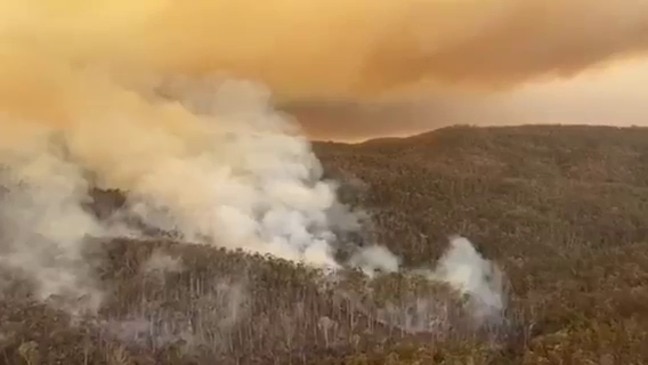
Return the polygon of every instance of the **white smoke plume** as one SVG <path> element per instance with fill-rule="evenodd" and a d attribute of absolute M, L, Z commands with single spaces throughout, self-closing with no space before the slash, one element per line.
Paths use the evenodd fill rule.
<path fill-rule="evenodd" d="M 156 228 L 175 232 L 184 240 L 266 254 L 319 267 L 336 268 L 332 247 L 336 236 L 329 222 L 330 213 L 340 214 L 334 185 L 320 180 L 322 170 L 306 139 L 291 132 L 292 125 L 282 116 L 272 110 L 267 90 L 247 82 L 225 81 L 213 85 L 198 84 L 173 101 L 136 97 L 141 106 L 152 110 L 152 115 L 138 115 L 130 110 L 115 109 L 116 117 L 97 114 L 92 121 L 75 120 L 72 128 L 38 128 L 17 146 L 6 145 L 1 158 L 8 173 L 3 183 L 7 189 L 3 202 L 3 265 L 19 268 L 36 280 L 41 298 L 82 290 L 77 281 L 87 276 L 81 257 L 83 241 L 87 235 L 98 236 L 111 234 L 81 207 L 87 201 L 89 184 L 119 189 L 127 193 L 129 214 Z M 185 124 L 151 124 L 157 111 L 170 109 L 181 115 Z"/>
<path fill-rule="evenodd" d="M 327 213 L 335 204 L 335 186 L 320 180 L 321 168 L 306 139 L 290 132 L 291 124 L 272 109 L 269 92 L 248 82 L 225 81 L 214 85 L 201 85 L 190 87 L 179 98 L 184 108 L 204 130 L 204 134 L 196 137 L 198 144 L 191 140 L 177 141 L 195 150 L 181 156 L 152 153 L 155 157 L 141 172 L 137 170 L 134 183 L 127 187 L 117 186 L 128 192 L 130 208 L 146 223 L 167 230 L 171 227 L 178 232 L 183 240 L 210 243 L 223 247 L 270 254 L 286 259 L 323 267 L 335 267 L 330 244 L 335 238 Z M 173 138 L 172 131 L 167 131 L 169 139 Z"/>
<path fill-rule="evenodd" d="M 467 297 L 470 312 L 479 323 L 493 319 L 498 319 L 504 309 L 506 304 L 503 285 L 503 275 L 499 268 L 492 262 L 485 259 L 479 254 L 469 240 L 463 237 L 458 236 L 450 238 L 450 247 L 441 258 L 435 270 L 427 275 L 430 279 L 444 281 Z"/>
<path fill-rule="evenodd" d="M 375 272 L 392 273 L 397 272 L 400 266 L 401 260 L 385 247 L 377 245 L 373 245 L 361 249 L 350 258 L 349 264 L 354 267 L 361 269 L 363 273 L 371 277 L 377 273 Z"/>
<path fill-rule="evenodd" d="M 496 264 L 482 257 L 467 238 L 459 236 L 450 236 L 449 246 L 432 269 L 428 268 L 409 269 L 401 266 L 401 260 L 384 246 L 370 246 L 360 249 L 349 261 L 350 265 L 358 268 L 364 273 L 370 277 L 383 273 L 390 273 L 401 272 L 408 275 L 422 276 L 429 280 L 447 284 L 467 300 L 467 309 L 477 324 L 499 321 L 506 306 L 506 300 L 503 283 L 503 274 Z M 415 302 L 415 312 L 427 313 L 430 305 L 426 298 L 417 298 Z M 394 313 L 403 314 L 397 309 Z M 426 323 L 422 328 L 428 328 Z"/>
<path fill-rule="evenodd" d="M 90 186 L 125 192 L 127 199 L 122 217 L 134 217 L 147 226 L 174 234 L 178 239 L 274 256 L 320 268 L 337 269 L 342 265 L 335 260 L 335 252 L 345 231 L 356 229 L 360 220 L 337 201 L 335 184 L 322 179 L 322 169 L 309 143 L 289 117 L 275 110 L 269 89 L 254 83 L 209 75 L 244 63 L 249 57 L 240 41 L 194 47 L 178 52 L 175 47 L 193 39 L 200 27 L 173 37 L 206 11 L 223 16 L 220 7 L 189 6 L 186 13 L 181 11 L 184 2 L 175 2 L 168 8 L 150 0 L 132 8 L 131 2 L 111 1 L 89 9 L 76 2 L 56 1 L 30 4 L 17 1 L 0 4 L 0 19 L 7 20 L 0 28 L 0 163 L 5 169 L 4 186 L 1 254 L 2 266 L 18 269 L 34 281 L 40 299 L 61 296 L 93 298 L 91 307 L 96 308 L 101 292 L 91 281 L 92 269 L 82 258 L 86 236 L 111 236 L 124 231 L 122 222 L 99 222 L 84 209 Z M 369 272 L 375 267 L 388 272 L 397 270 L 399 261 L 382 248 L 366 248 L 351 262 Z M 253 52 L 255 69 L 269 67 L 289 77 L 283 83 L 266 82 L 278 89 L 306 80 L 299 72 L 301 63 L 265 62 L 264 53 Z M 315 67 L 320 81 L 301 89 L 312 91 L 330 83 L 321 67 Z M 191 58 L 217 68 L 190 73 Z M 213 51 L 226 59 L 229 54 L 237 54 L 231 61 L 211 63 Z M 286 9 L 305 10 L 299 2 L 289 2 Z M 281 33 L 293 40 L 293 29 L 281 27 Z M 391 58 L 379 57 L 378 65 L 391 65 Z M 392 13 L 380 8 L 378 20 Z M 352 13 L 363 15 L 367 2 Z M 355 66 L 337 75 L 355 74 Z M 441 278 L 457 285 L 452 274 Z M 451 262 L 462 265 L 466 262 L 451 258 Z M 377 39 L 372 35 L 355 41 Z M 292 94 L 286 90 L 275 90 L 281 94 Z M 467 291 L 479 292 L 473 285 Z M 202 58 L 199 50 L 209 51 Z M 123 26 L 115 30 L 116 20 Z M 242 73 L 252 77 L 259 73 Z M 303 59 L 297 54 L 291 60 Z"/>
<path fill-rule="evenodd" d="M 12 228 L 5 232 L 2 259 L 7 266 L 18 267 L 36 281 L 40 297 L 70 295 L 75 298 L 96 294 L 98 290 L 83 281 L 92 273 L 81 257 L 85 236 L 110 236 L 112 225 L 102 225 L 82 208 L 90 185 L 120 190 L 126 193 L 126 217 L 136 217 L 148 226 L 173 233 L 182 240 L 270 255 L 324 269 L 338 269 L 343 265 L 334 259 L 341 232 L 358 229 L 361 217 L 353 214 L 337 200 L 335 184 L 322 179 L 322 167 L 312 151 L 309 141 L 298 132 L 290 118 L 273 110 L 270 91 L 252 82 L 223 79 L 210 79 L 199 82 L 179 79 L 170 84 L 158 85 L 157 91 L 137 89 L 119 89 L 119 84 L 110 82 L 106 85 L 111 91 L 105 109 L 93 116 L 83 114 L 63 128 L 42 127 L 22 140 L 22 144 L 7 147 L 1 159 L 18 184 L 11 185 L 3 203 L 5 225 Z M 466 239 L 453 239 L 450 249 L 430 278 L 445 282 L 470 297 L 475 316 L 487 317 L 503 308 L 502 298 L 488 278 L 494 272 L 489 263 L 481 258 Z M 400 260 L 384 247 L 370 245 L 358 250 L 347 264 L 360 268 L 367 274 L 399 271 Z"/>
<path fill-rule="evenodd" d="M 35 286 L 36 296 L 41 300 L 55 300 L 55 304 L 75 313 L 86 309 L 97 310 L 103 295 L 93 280 L 93 274 L 89 265 L 83 258 L 83 245 L 86 235 L 95 235 L 101 232 L 99 224 L 81 208 L 81 204 L 86 196 L 87 187 L 81 177 L 78 167 L 64 162 L 56 156 L 56 151 L 48 154 L 41 150 L 41 155 L 23 156 L 19 170 L 9 170 L 2 180 L 5 189 L 0 204 L 0 264 L 5 269 L 16 271 Z"/>

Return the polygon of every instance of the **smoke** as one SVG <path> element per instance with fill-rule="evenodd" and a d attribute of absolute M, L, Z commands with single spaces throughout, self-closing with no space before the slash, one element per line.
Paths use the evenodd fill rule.
<path fill-rule="evenodd" d="M 515 103 L 508 102 L 504 94 L 487 94 L 453 93 L 447 90 L 443 93 L 429 93 L 425 98 L 400 101 L 357 102 L 352 101 L 287 103 L 280 105 L 280 108 L 298 119 L 306 134 L 317 140 L 330 140 L 356 142 L 383 137 L 404 137 L 442 127 L 460 124 L 494 125 L 534 122 L 533 115 L 541 115 L 537 111 L 533 113 L 514 113 Z"/>
<path fill-rule="evenodd" d="M 192 301 L 189 308 L 185 308 L 181 311 L 160 307 L 160 302 L 153 300 L 142 300 L 142 307 L 135 313 L 129 313 L 129 317 L 102 323 L 101 327 L 110 337 L 114 337 L 125 343 L 146 346 L 148 340 L 153 348 L 158 349 L 180 340 L 184 343 L 184 350 L 195 350 L 199 347 L 209 347 L 218 351 L 224 351 L 227 344 L 235 330 L 236 325 L 246 318 L 252 302 L 244 283 L 235 281 L 220 279 L 205 285 L 205 291 Z"/>
<path fill-rule="evenodd" d="M 351 257 L 349 264 L 362 270 L 367 275 L 371 277 L 375 275 L 377 271 L 380 272 L 389 273 L 398 272 L 400 264 L 400 259 L 390 252 L 386 247 L 376 245 L 363 248 Z"/>
<path fill-rule="evenodd" d="M 265 3 L 210 1 L 122 1 L 85 2 L 32 0 L 0 3 L 0 163 L 8 171 L 1 183 L 8 189 L 2 201 L 2 265 L 24 272 L 34 283 L 40 299 L 55 297 L 88 298 L 89 306 L 97 310 L 101 296 L 88 263 L 82 259 L 86 236 L 114 236 L 116 227 L 97 220 L 84 209 L 91 186 L 126 192 L 125 217 L 135 217 L 146 225 L 176 235 L 179 239 L 274 256 L 320 268 L 335 269 L 342 265 L 334 259 L 339 236 L 358 227 L 355 215 L 336 201 L 336 185 L 322 179 L 322 169 L 309 144 L 291 118 L 274 109 L 270 90 L 255 83 L 229 78 L 233 75 L 261 81 L 283 98 L 322 96 L 364 96 L 425 79 L 448 82 L 466 79 L 487 85 L 517 81 L 546 72 L 571 70 L 643 47 L 640 10 L 633 9 L 634 18 L 622 24 L 608 22 L 607 37 L 623 37 L 637 42 L 605 42 L 599 52 L 589 53 L 556 36 L 562 57 L 548 51 L 543 62 L 506 51 L 485 49 L 483 44 L 509 44 L 518 51 L 528 51 L 532 45 L 546 44 L 548 34 L 569 30 L 558 21 L 578 8 L 558 1 L 544 2 L 536 25 L 528 29 L 519 22 L 540 4 L 503 1 L 463 2 L 393 2 L 389 3 L 328 1 L 307 2 L 292 0 Z M 350 263 L 370 272 L 375 268 L 395 272 L 400 262 L 382 247 L 363 249 Z M 448 267 L 441 279 L 497 308 L 474 274 L 458 277 Z M 622 12 L 600 1 L 581 8 L 588 13 L 586 31 L 602 20 L 619 18 Z M 474 264 L 478 273 L 488 269 L 475 253 L 459 243 L 446 260 L 461 267 Z M 587 33 L 571 34 L 573 41 L 592 41 Z M 519 28 L 530 32 L 526 39 L 518 33 Z"/>
<path fill-rule="evenodd" d="M 106 108 L 98 107 L 95 114 L 72 120 L 63 128 L 43 127 L 16 146 L 8 145 L 2 161 L 28 191 L 22 195 L 19 188 L 12 186 L 3 205 L 7 225 L 12 227 L 4 239 L 12 244 L 5 259 L 33 274 L 41 285 L 40 293 L 45 297 L 67 290 L 59 284 L 85 275 L 76 272 L 66 259 L 51 268 L 59 274 L 52 276 L 46 263 L 33 259 L 52 255 L 47 251 L 50 245 L 62 251 L 61 256 L 79 259 L 84 235 L 108 235 L 107 227 L 100 227 L 82 207 L 90 185 L 127 191 L 129 212 L 149 226 L 177 233 L 184 241 L 203 242 L 229 248 L 268 254 L 321 267 L 337 267 L 331 248 L 336 236 L 329 224 L 331 214 L 342 214 L 335 197 L 335 185 L 320 180 L 322 171 L 306 139 L 291 132 L 292 126 L 270 107 L 269 92 L 247 82 L 222 81 L 211 87 L 201 84 L 193 86 L 176 101 L 154 100 L 118 88 L 104 100 Z M 33 241 L 21 237 L 27 233 L 43 237 L 45 248 L 35 248 Z M 52 139 L 51 149 L 29 148 L 43 142 L 43 134 Z M 57 285 L 46 284 L 57 279 Z M 14 158 L 17 153 L 27 157 Z"/>
<path fill-rule="evenodd" d="M 450 241 L 450 247 L 439 261 L 434 273 L 428 277 L 448 283 L 469 298 L 470 313 L 480 322 L 499 317 L 506 304 L 503 289 L 503 277 L 501 271 L 491 262 L 482 258 L 470 241 L 463 237 L 452 237 Z"/>
<path fill-rule="evenodd" d="M 228 72 L 235 76 L 262 81 L 283 97 L 294 99 L 321 97 L 336 98 L 380 95 L 387 91 L 416 84 L 447 86 L 505 87 L 540 77 L 570 76 L 590 67 L 642 52 L 648 45 L 648 2 L 644 0 L 532 0 L 526 1 L 506 0 L 360 1 L 324 0 L 304 2 L 297 0 L 278 0 L 261 3 L 254 1 L 167 1 L 145 0 L 134 3 L 124 0 L 87 3 L 68 0 L 3 1 L 0 33 L 6 46 L 37 48 L 43 62 L 50 63 L 50 56 L 67 58 L 78 66 L 92 64 L 119 70 L 147 70 L 150 74 L 203 76 L 217 72 Z M 140 74 L 138 82 L 146 81 L 148 75 Z"/>
<path fill-rule="evenodd" d="M 2 195 L 0 209 L 0 263 L 3 268 L 17 272 L 35 286 L 34 290 L 39 300 L 52 300 L 55 305 L 74 313 L 86 310 L 97 310 L 103 296 L 94 280 L 92 269 L 83 257 L 83 245 L 86 235 L 97 234 L 101 231 L 99 225 L 81 208 L 87 189 L 77 166 L 65 163 L 56 157 L 56 152 L 35 151 L 36 155 L 17 158 L 20 169 L 5 171 L 0 181 L 6 190 Z"/>
<path fill-rule="evenodd" d="M 146 262 L 143 263 L 141 269 L 144 273 L 149 274 L 153 273 L 158 275 L 158 277 L 164 278 L 164 274 L 169 273 L 182 272 L 185 268 L 182 263 L 181 259 L 178 257 L 174 257 L 160 251 L 154 251 Z"/>
<path fill-rule="evenodd" d="M 531 83 L 522 87 L 501 92 L 481 93 L 446 89 L 406 100 L 360 102 L 351 100 L 297 102 L 283 104 L 279 107 L 298 118 L 306 133 L 316 139 L 329 139 L 355 142 L 378 137 L 407 136 L 457 124 L 468 124 L 481 126 L 535 124 L 575 124 L 624 126 L 645 125 L 648 118 L 643 102 L 648 82 L 648 62 L 642 58 L 627 60 L 603 69 L 594 68 L 573 78 Z"/>
<path fill-rule="evenodd" d="M 482 257 L 467 238 L 459 236 L 451 236 L 449 242 L 449 246 L 433 268 L 423 268 L 411 269 L 405 268 L 400 265 L 401 260 L 386 248 L 382 246 L 372 246 L 361 248 L 351 258 L 349 262 L 351 266 L 358 268 L 369 277 L 374 277 L 379 274 L 400 272 L 406 275 L 418 276 L 434 282 L 445 283 L 458 292 L 462 298 L 466 299 L 466 309 L 471 315 L 476 324 L 500 323 L 506 304 L 502 271 L 492 262 Z M 437 298 L 416 298 L 406 302 L 407 306 L 413 306 L 415 312 L 419 313 L 419 317 L 426 318 L 422 313 L 430 315 L 430 307 L 438 308 Z M 405 327 L 418 326 L 429 331 L 430 321 L 415 323 L 408 323 Z M 387 313 L 407 315 L 403 311 L 395 308 L 387 308 Z"/>

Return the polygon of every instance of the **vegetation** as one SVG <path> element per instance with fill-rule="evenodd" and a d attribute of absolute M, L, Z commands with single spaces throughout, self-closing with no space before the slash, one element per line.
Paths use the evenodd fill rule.
<path fill-rule="evenodd" d="M 496 261 L 506 274 L 509 299 L 505 317 L 496 324 L 477 327 L 465 310 L 465 303 L 450 288 L 403 274 L 386 275 L 372 281 L 353 271 L 333 280 L 322 273 L 280 260 L 165 240 L 136 241 L 124 239 L 88 242 L 87 258 L 95 261 L 108 296 L 98 316 L 71 318 L 57 307 L 32 300 L 28 284 L 17 280 L 12 273 L 1 273 L 5 289 L 0 297 L 0 363 L 15 364 L 586 364 L 648 364 L 648 215 L 648 129 L 634 128 L 529 126 L 505 128 L 451 127 L 411 138 L 373 141 L 357 145 L 318 143 L 314 146 L 330 177 L 342 180 L 341 195 L 345 201 L 372 214 L 371 238 L 404 258 L 406 266 L 432 265 L 445 250 L 448 235 L 458 233 L 470 238 L 485 256 Z M 120 201 L 118 192 L 95 192 L 95 209 L 99 214 Z"/>

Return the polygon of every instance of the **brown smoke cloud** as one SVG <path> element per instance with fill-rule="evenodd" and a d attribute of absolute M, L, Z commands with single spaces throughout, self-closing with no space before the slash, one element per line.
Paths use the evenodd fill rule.
<path fill-rule="evenodd" d="M 171 72 L 204 73 L 223 70 L 265 82 L 278 93 L 296 98 L 313 97 L 375 96 L 414 84 L 463 84 L 471 86 L 503 87 L 541 76 L 568 76 L 593 65 L 645 50 L 648 45 L 648 2 L 644 0 L 608 1 L 604 0 L 441 0 L 372 1 L 320 0 L 316 1 L 286 0 L 260 2 L 246 0 L 242 1 L 215 1 L 171 2 L 135 28 L 128 46 L 120 43 L 125 52 L 145 61 L 145 65 Z"/>
<path fill-rule="evenodd" d="M 80 105 L 90 99 L 102 100 L 116 82 L 122 94 L 128 90 L 164 94 L 165 78 L 180 75 L 201 77 L 222 73 L 256 80 L 267 84 L 279 100 L 288 101 L 287 110 L 301 116 L 309 132 L 314 136 L 342 135 L 336 123 L 352 129 L 371 129 L 371 119 L 383 120 L 381 129 L 394 131 L 393 123 L 402 123 L 401 133 L 424 123 L 412 121 L 427 115 L 397 107 L 382 107 L 384 114 L 346 106 L 321 114 L 321 105 L 312 110 L 304 109 L 302 101 L 340 100 L 344 103 L 421 93 L 423 86 L 440 94 L 451 89 L 492 90 L 511 87 L 538 78 L 570 77 L 585 69 L 643 52 L 648 45 L 648 0 L 408 0 L 376 2 L 372 0 L 276 0 L 270 1 L 236 0 L 139 0 L 104 0 L 89 2 L 77 0 L 7 0 L 0 3 L 0 107 L 2 112 L 59 126 L 84 109 L 91 114 L 96 106 Z M 456 98 L 449 102 L 445 96 L 435 101 L 437 110 L 431 117 L 442 119 L 448 113 L 453 114 L 461 100 Z M 5 139 L 14 141 L 7 132 L 15 133 L 18 125 L 2 125 Z M 402 111 L 402 117 L 389 116 Z M 350 137 L 363 134 L 351 131 Z"/>
<path fill-rule="evenodd" d="M 643 51 L 648 47 L 648 0 L 403 0 L 399 1 L 347 0 L 279 0 L 267 1 L 245 0 L 141 1 L 15 0 L 1 4 L 3 26 L 0 31 L 4 43 L 39 49 L 38 58 L 60 59 L 77 64 L 100 64 L 117 68 L 171 74 L 203 75 L 218 72 L 227 72 L 266 83 L 279 95 L 291 98 L 376 96 L 415 84 L 487 87 L 505 87 L 537 77 L 570 76 L 587 67 Z"/>
<path fill-rule="evenodd" d="M 648 61 L 642 58 L 625 60 L 603 70 L 595 68 L 568 79 L 556 79 L 549 82 L 531 83 L 507 92 L 489 93 L 462 93 L 449 90 L 426 94 L 424 98 L 403 101 L 363 102 L 344 100 L 324 102 L 318 101 L 311 102 L 289 103 L 281 107 L 297 117 L 309 135 L 321 140 L 331 139 L 354 142 L 383 136 L 406 136 L 456 124 L 468 124 L 482 126 L 534 124 L 574 124 L 628 126 L 634 125 L 645 126 L 648 122 L 648 113 L 645 107 L 645 96 L 648 92 Z"/>

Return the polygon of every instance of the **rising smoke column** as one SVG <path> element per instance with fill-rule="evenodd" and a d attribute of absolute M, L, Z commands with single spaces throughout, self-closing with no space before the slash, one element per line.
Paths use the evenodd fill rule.
<path fill-rule="evenodd" d="M 321 180 L 321 169 L 307 142 L 282 115 L 273 110 L 269 91 L 247 82 L 209 80 L 210 75 L 227 75 L 256 80 L 266 84 L 282 100 L 322 98 L 364 98 L 378 96 L 412 85 L 502 87 L 545 75 L 566 75 L 606 61 L 643 51 L 647 44 L 648 2 L 636 0 L 535 0 L 393 1 L 389 2 L 328 0 L 228 1 L 142 1 L 8 0 L 0 4 L 0 162 L 25 193 L 12 185 L 4 207 L 27 212 L 41 211 L 48 214 L 12 216 L 13 227 L 22 227 L 59 250 L 63 260 L 48 262 L 49 267 L 85 269 L 76 263 L 84 235 L 106 233 L 78 207 L 87 197 L 84 190 L 89 184 L 129 192 L 129 208 L 149 224 L 178 231 L 184 239 L 266 253 L 319 266 L 336 267 L 331 255 L 336 233 L 328 213 L 336 206 L 335 187 Z M 41 279 L 43 250 L 22 244 L 20 228 L 3 248 L 3 259 Z M 77 285 L 63 285 L 64 280 L 47 286 L 43 293 L 60 292 Z M 67 277 L 83 275 L 76 271 Z"/>

